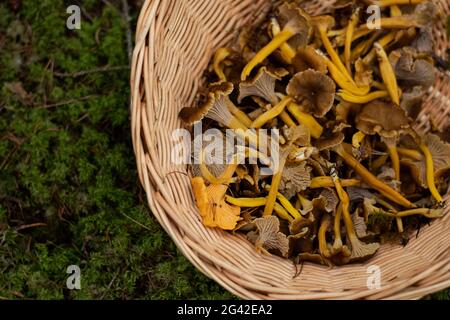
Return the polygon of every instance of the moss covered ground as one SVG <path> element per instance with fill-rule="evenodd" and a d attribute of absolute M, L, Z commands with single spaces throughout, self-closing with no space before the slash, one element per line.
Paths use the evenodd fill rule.
<path fill-rule="evenodd" d="M 0 2 L 0 299 L 230 299 L 234 297 L 200 273 L 184 258 L 147 209 L 145 195 L 138 182 L 130 137 L 129 116 L 129 63 L 127 38 L 138 14 L 140 1 L 129 1 L 129 24 L 122 0 L 92 0 L 74 1 L 52 0 L 6 0 Z M 82 9 L 81 29 L 71 31 L 66 28 L 66 8 L 71 4 L 78 4 Z M 70 265 L 79 265 L 82 273 L 81 290 L 67 290 L 66 285 L 66 268 Z M 432 297 L 449 300 L 449 291 L 444 291 Z"/>

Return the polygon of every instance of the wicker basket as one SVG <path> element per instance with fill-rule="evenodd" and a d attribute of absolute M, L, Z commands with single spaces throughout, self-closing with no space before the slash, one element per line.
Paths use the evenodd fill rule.
<path fill-rule="evenodd" d="M 193 199 L 189 177 L 185 174 L 186 167 L 171 164 L 170 157 L 172 147 L 171 132 L 182 125 L 177 117 L 181 107 L 193 105 L 198 90 L 203 83 L 202 75 L 215 49 L 228 43 L 234 39 L 239 28 L 248 23 L 263 18 L 271 8 L 271 1 L 263 0 L 146 0 L 138 20 L 131 78 L 132 108 L 132 134 L 140 181 L 145 189 L 152 212 L 186 257 L 203 273 L 237 296 L 248 299 L 415 299 L 450 286 L 450 214 L 426 227 L 422 228 L 418 237 L 413 237 L 405 248 L 399 245 L 383 245 L 376 255 L 365 263 L 332 268 L 306 263 L 300 274 L 291 261 L 274 256 L 266 256 L 256 253 L 253 246 L 241 235 L 235 235 L 203 226 Z M 449 125 L 450 101 L 449 72 L 439 74 L 436 85 L 429 90 L 423 110 L 418 119 L 417 129 L 424 133 L 430 129 L 430 119 L 441 128 Z M 446 17 L 442 17 L 434 32 L 437 48 L 436 54 L 444 58 L 449 45 L 445 28 Z M 334 4 L 332 0 L 305 1 L 305 7 L 310 14 L 320 14 Z M 381 273 L 381 288 L 368 290 L 368 266 L 379 266 Z M 445 14 L 449 14 L 449 0 L 434 0 Z"/>

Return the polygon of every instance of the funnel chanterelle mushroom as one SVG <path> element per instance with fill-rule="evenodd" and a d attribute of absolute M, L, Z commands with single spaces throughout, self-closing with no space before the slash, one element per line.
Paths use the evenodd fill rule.
<path fill-rule="evenodd" d="M 319 118 L 326 115 L 333 105 L 335 96 L 336 86 L 333 80 L 320 72 L 309 69 L 309 70 L 295 74 L 290 81 L 286 89 L 287 93 L 300 104 L 304 108 L 306 112 L 314 115 Z"/>
<path fill-rule="evenodd" d="M 255 67 L 264 60 L 284 43 L 290 40 L 294 42 L 296 47 L 301 47 L 306 46 L 311 32 L 309 17 L 296 3 L 284 3 L 279 8 L 279 19 L 282 29 L 273 39 L 252 58 L 244 68 L 241 75 L 241 80 L 245 81 Z"/>

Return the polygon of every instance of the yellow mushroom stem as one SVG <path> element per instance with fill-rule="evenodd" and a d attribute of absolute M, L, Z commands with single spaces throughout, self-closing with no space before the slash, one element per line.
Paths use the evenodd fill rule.
<path fill-rule="evenodd" d="M 265 46 L 250 60 L 244 68 L 241 75 L 241 81 L 245 81 L 255 67 L 262 62 L 275 51 L 284 43 L 295 35 L 293 31 L 287 27 L 279 33 Z"/>
<path fill-rule="evenodd" d="M 399 155 L 407 157 L 418 161 L 422 161 L 423 160 L 423 156 L 419 151 L 412 149 L 397 147 L 397 151 L 399 154 Z"/>
<path fill-rule="evenodd" d="M 347 236 L 350 241 L 352 245 L 352 249 L 357 246 L 359 240 L 357 237 L 349 210 L 350 200 L 348 195 L 343 188 L 340 182 L 340 180 L 336 173 L 331 175 L 335 185 L 336 191 L 340 200 L 340 205 L 342 209 L 342 213 L 347 232 Z"/>
<path fill-rule="evenodd" d="M 307 113 L 301 111 L 301 107 L 295 103 L 289 103 L 287 107 L 288 110 L 301 125 L 305 125 L 310 131 L 311 136 L 315 138 L 316 139 L 320 138 L 323 132 L 323 127 L 317 122 L 313 116 Z"/>
<path fill-rule="evenodd" d="M 398 17 L 402 15 L 402 12 L 400 8 L 397 4 L 394 4 L 390 6 L 390 13 L 391 17 Z"/>
<path fill-rule="evenodd" d="M 401 16 L 399 17 L 384 17 L 379 19 L 379 25 L 381 29 L 407 29 L 413 27 L 420 27 L 420 23 L 413 18 L 405 16 Z M 369 29 L 367 25 L 363 25 L 363 28 Z"/>
<path fill-rule="evenodd" d="M 435 183 L 434 166 L 432 155 L 429 149 L 425 144 L 422 144 L 419 146 L 424 155 L 425 159 L 426 169 L 426 174 L 427 184 L 430 191 L 432 195 L 439 203 L 443 202 L 443 199 L 436 187 Z"/>
<path fill-rule="evenodd" d="M 214 56 L 213 63 L 213 67 L 216 74 L 220 80 L 221 81 L 227 81 L 227 79 L 222 68 L 221 63 L 231 54 L 231 50 L 227 48 L 219 48 L 216 52 Z"/>
<path fill-rule="evenodd" d="M 396 145 L 395 143 L 387 143 L 387 149 L 392 163 L 392 167 L 395 173 L 395 177 L 397 181 L 400 181 L 400 161 L 399 156 Z"/>
<path fill-rule="evenodd" d="M 378 81 L 374 81 L 376 80 L 372 81 L 372 86 L 375 88 L 381 90 L 379 91 L 384 91 L 388 92 L 386 90 L 386 86 L 382 83 Z"/>
<path fill-rule="evenodd" d="M 340 203 L 337 208 L 334 220 L 333 228 L 335 237 L 333 246 L 333 250 L 337 251 L 341 249 L 343 244 L 341 234 L 341 226 L 342 208 L 342 204 Z"/>
<path fill-rule="evenodd" d="M 280 193 L 278 193 L 276 197 L 277 199 L 280 203 L 287 211 L 290 215 L 296 219 L 300 219 L 301 217 L 300 213 L 299 212 L 291 203 L 291 202 Z"/>
<path fill-rule="evenodd" d="M 353 80 L 347 69 L 341 60 L 338 54 L 333 47 L 327 35 L 326 30 L 324 27 L 319 27 L 318 30 L 325 48 L 332 61 L 336 66 L 340 72 L 344 77 L 348 81 L 353 82 Z"/>
<path fill-rule="evenodd" d="M 284 60 L 289 64 L 292 64 L 292 61 L 296 54 L 296 51 L 286 42 L 284 42 L 280 47 L 281 55 Z M 278 35 L 281 31 L 280 25 L 279 24 L 274 17 L 271 20 L 271 29 L 272 37 L 274 37 Z"/>
<path fill-rule="evenodd" d="M 283 111 L 280 115 L 281 120 L 285 123 L 288 127 L 293 128 L 297 126 L 293 119 L 290 116 L 286 111 Z"/>
<path fill-rule="evenodd" d="M 287 212 L 285 208 L 284 208 L 278 203 L 274 203 L 274 207 L 273 210 L 280 218 L 289 221 L 291 224 L 294 220 L 294 218 Z"/>
<path fill-rule="evenodd" d="M 396 203 L 404 207 L 408 208 L 412 208 L 417 207 L 395 190 L 381 181 L 376 177 L 360 163 L 360 162 L 344 149 L 342 144 L 333 149 L 341 158 L 361 176 L 364 181 L 377 190 L 387 198 Z"/>
<path fill-rule="evenodd" d="M 344 53 L 345 65 L 347 69 L 347 71 L 350 76 L 352 75 L 351 64 L 351 48 L 353 39 L 353 35 L 356 25 L 358 24 L 359 18 L 360 9 L 358 7 L 352 15 L 346 31 L 345 45 L 344 49 Z"/>
<path fill-rule="evenodd" d="M 279 103 L 272 108 L 265 112 L 252 122 L 251 128 L 260 128 L 269 121 L 275 118 L 281 114 L 285 109 L 288 104 L 292 102 L 292 98 L 285 96 Z"/>
<path fill-rule="evenodd" d="M 338 85 L 338 86 L 355 95 L 359 96 L 363 96 L 367 95 L 370 91 L 370 86 L 360 87 L 356 86 L 356 85 L 353 80 L 349 81 L 332 62 L 327 57 L 323 56 L 325 62 L 332 77 Z"/>
<path fill-rule="evenodd" d="M 399 212 L 398 211 L 396 208 L 386 201 L 377 197 L 376 200 L 377 202 L 389 210 L 395 215 Z M 404 231 L 403 225 L 402 218 L 396 216 L 396 220 L 397 228 L 399 233 L 403 233 Z"/>
<path fill-rule="evenodd" d="M 357 131 L 352 137 L 352 144 L 353 148 L 358 149 L 360 148 L 362 142 L 366 136 L 362 131 Z"/>
<path fill-rule="evenodd" d="M 329 37 L 341 36 L 346 32 L 346 28 L 342 28 L 344 29 L 330 30 L 328 30 L 327 35 Z"/>
<path fill-rule="evenodd" d="M 267 201 L 263 212 L 263 216 L 268 216 L 272 214 L 276 200 L 276 199 L 282 176 L 282 174 L 287 158 L 288 153 L 287 152 L 283 152 L 280 157 L 279 162 L 279 167 L 277 173 L 276 171 L 272 177 L 272 179 L 270 189 L 267 197 Z"/>
<path fill-rule="evenodd" d="M 311 183 L 310 187 L 311 189 L 324 188 L 332 188 L 334 187 L 334 183 L 331 177 L 327 176 L 319 176 L 311 179 Z M 342 181 L 341 179 L 341 184 L 345 187 L 350 187 L 359 186 L 361 183 L 361 181 L 357 179 L 343 179 Z"/>
<path fill-rule="evenodd" d="M 267 200 L 267 199 L 263 197 L 255 198 L 235 198 L 228 195 L 225 195 L 225 200 L 229 203 L 236 206 L 243 207 L 248 207 L 248 208 L 264 206 L 266 204 Z"/>
<path fill-rule="evenodd" d="M 399 217 L 405 217 L 415 215 L 422 215 L 428 218 L 438 218 L 443 216 L 444 210 L 440 209 L 418 208 L 414 209 L 402 211 L 398 212 L 397 215 Z"/>
<path fill-rule="evenodd" d="M 372 162 L 371 167 L 372 171 L 374 171 L 382 167 L 386 162 L 389 157 L 389 155 L 385 154 L 387 155 L 382 155 L 380 156 Z"/>
<path fill-rule="evenodd" d="M 240 121 L 245 127 L 250 128 L 252 123 L 252 121 L 245 112 L 244 112 L 234 105 L 234 103 L 228 103 L 227 106 L 232 115 L 236 117 L 236 119 Z"/>
<path fill-rule="evenodd" d="M 366 54 L 380 35 L 380 33 L 379 32 L 375 32 L 369 39 L 362 41 L 352 50 L 351 57 L 351 61 L 354 61 Z"/>
<path fill-rule="evenodd" d="M 381 8 L 397 5 L 414 5 L 419 4 L 425 1 L 426 0 L 378 0 L 374 2 L 376 3 L 375 4 Z"/>
<path fill-rule="evenodd" d="M 379 40 L 378 43 L 380 46 L 384 47 L 386 46 L 393 41 L 394 41 L 397 33 L 397 31 L 392 31 L 386 35 Z M 376 58 L 376 51 L 374 47 L 363 59 L 364 64 L 369 65 L 373 62 L 372 61 Z"/>
<path fill-rule="evenodd" d="M 337 95 L 343 99 L 345 101 L 356 104 L 365 104 L 374 100 L 387 97 L 390 94 L 386 91 L 375 91 L 368 94 L 364 96 L 360 96 L 354 95 L 351 93 L 345 90 L 341 90 Z"/>
<path fill-rule="evenodd" d="M 374 44 L 379 61 L 379 66 L 381 74 L 383 81 L 386 86 L 387 90 L 388 91 L 392 101 L 397 105 L 400 105 L 400 100 L 399 89 L 394 71 L 387 55 L 384 49 L 378 42 Z"/>
<path fill-rule="evenodd" d="M 328 215 L 324 215 L 321 220 L 321 221 L 318 233 L 319 251 L 322 256 L 326 258 L 330 258 L 331 254 L 328 248 L 327 242 L 326 239 L 326 233 L 328 229 L 330 224 L 330 220 Z"/>
<path fill-rule="evenodd" d="M 396 217 L 396 221 L 397 227 L 399 233 L 403 233 L 404 231 L 403 222 L 401 217 Z"/>

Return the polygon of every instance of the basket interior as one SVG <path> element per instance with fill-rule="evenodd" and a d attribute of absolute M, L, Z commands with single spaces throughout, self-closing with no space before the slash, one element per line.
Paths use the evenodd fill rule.
<path fill-rule="evenodd" d="M 203 227 L 192 195 L 189 177 L 185 174 L 186 166 L 172 165 L 171 152 L 179 141 L 173 141 L 171 133 L 182 125 L 177 115 L 181 108 L 193 105 L 198 90 L 203 83 L 202 76 L 215 50 L 233 40 L 241 27 L 264 16 L 270 8 L 270 1 L 260 0 L 164 0 L 160 1 L 146 1 L 138 25 L 132 82 L 133 109 L 132 122 L 133 138 L 140 179 L 147 193 L 149 204 L 153 213 L 181 250 L 197 268 L 236 295 L 246 298 L 302 298 L 369 298 L 395 297 L 401 291 L 401 297 L 417 297 L 450 285 L 449 272 L 450 214 L 421 229 L 418 237 L 412 237 L 407 246 L 393 245 L 383 245 L 377 254 L 365 263 L 332 268 L 305 263 L 300 271 L 291 261 L 274 256 L 269 257 L 256 253 L 253 246 L 242 236 Z M 448 125 L 449 101 L 448 75 L 440 74 L 435 86 L 429 90 L 426 104 L 419 118 L 418 130 L 428 131 L 430 117 L 436 117 L 441 127 Z M 444 21 L 440 21 L 435 32 L 438 55 L 443 56 L 448 48 Z M 379 266 L 381 273 L 381 288 L 369 290 L 367 286 L 368 266 Z M 310 13 L 317 14 L 325 11 L 334 1 L 308 1 L 305 6 Z M 433 1 L 448 11 L 446 0 Z"/>

